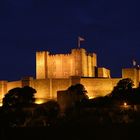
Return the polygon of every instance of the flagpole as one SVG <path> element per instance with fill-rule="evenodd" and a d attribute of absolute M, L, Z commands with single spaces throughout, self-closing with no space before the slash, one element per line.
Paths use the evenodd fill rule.
<path fill-rule="evenodd" d="M 80 48 L 80 38 L 78 36 L 78 48 Z"/>
<path fill-rule="evenodd" d="M 85 39 L 79 36 L 78 39 L 78 48 L 80 48 L 81 42 L 81 41 L 85 41 Z"/>

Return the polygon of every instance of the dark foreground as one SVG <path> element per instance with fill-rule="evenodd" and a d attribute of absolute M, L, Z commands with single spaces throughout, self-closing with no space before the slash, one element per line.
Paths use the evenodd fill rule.
<path fill-rule="evenodd" d="M 46 140 L 59 139 L 63 139 L 67 140 L 68 139 L 75 140 L 83 139 L 88 140 L 86 139 L 101 140 L 128 140 L 126 139 L 135 140 L 139 140 L 140 138 L 140 126 L 136 125 L 113 125 L 109 126 L 105 125 L 99 125 L 97 126 L 82 126 L 78 127 L 78 126 L 73 127 L 49 128 L 26 128 L 9 128 L 1 129 L 0 132 L 0 137 L 2 140 L 9 139 L 13 140 L 16 139 L 25 139 L 23 140 L 30 139 L 36 139 L 40 140 L 42 139 Z"/>

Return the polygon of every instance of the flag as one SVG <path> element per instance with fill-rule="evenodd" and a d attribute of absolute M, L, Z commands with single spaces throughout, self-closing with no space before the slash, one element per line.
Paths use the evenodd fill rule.
<path fill-rule="evenodd" d="M 79 38 L 78 36 L 79 41 L 85 41 L 85 39 L 79 36 Z"/>
<path fill-rule="evenodd" d="M 79 36 L 78 39 L 78 48 L 80 48 L 80 43 L 83 41 L 85 41 L 85 39 Z"/>
<path fill-rule="evenodd" d="M 133 58 L 133 66 L 136 66 L 136 62 Z"/>

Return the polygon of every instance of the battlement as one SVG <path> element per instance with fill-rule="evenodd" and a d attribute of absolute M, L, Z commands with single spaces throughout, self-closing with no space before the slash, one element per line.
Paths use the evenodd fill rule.
<path fill-rule="evenodd" d="M 95 53 L 87 53 L 85 49 L 81 48 L 71 49 L 71 53 L 65 54 L 50 54 L 49 52 L 45 51 L 41 52 L 37 52 L 36 57 L 36 75 L 37 79 L 56 78 L 68 78 L 71 76 L 87 76 L 93 77 L 95 76 L 94 71 L 94 67 L 98 66 L 97 65 L 97 57 Z"/>
<path fill-rule="evenodd" d="M 48 51 L 38 51 L 37 50 L 36 55 L 41 55 L 46 53 L 47 54 L 51 53 Z"/>
<path fill-rule="evenodd" d="M 49 54 L 49 57 L 60 57 L 71 56 L 71 54 Z"/>

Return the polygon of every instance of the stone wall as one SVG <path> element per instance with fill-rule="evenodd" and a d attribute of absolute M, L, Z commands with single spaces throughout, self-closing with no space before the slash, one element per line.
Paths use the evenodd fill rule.
<path fill-rule="evenodd" d="M 11 82 L 7 82 L 7 92 L 12 89 L 18 87 L 22 87 L 22 81 L 13 81 Z"/>
<path fill-rule="evenodd" d="M 53 79 L 37 80 L 33 80 L 30 85 L 31 86 L 37 90 L 36 98 L 47 98 L 56 99 L 57 97 L 57 91 L 64 90 L 65 90 L 73 84 L 73 85 L 79 83 L 83 84 L 85 87 L 88 93 L 88 96 L 91 98 L 99 96 L 104 96 L 111 92 L 116 85 L 117 83 L 121 78 L 112 78 L 114 79 L 108 78 L 87 78 L 71 77 L 73 78 L 65 79 Z"/>
<path fill-rule="evenodd" d="M 88 95 L 91 99 L 92 98 L 100 96 L 104 96 L 110 93 L 116 85 L 121 78 L 84 78 L 86 77 L 81 78 L 77 76 L 76 76 L 69 78 L 51 79 L 35 79 L 31 78 L 27 79 L 31 81 L 29 81 L 29 86 L 30 86 L 35 89 L 36 89 L 37 93 L 36 93 L 35 97 L 39 99 L 56 99 L 57 97 L 57 91 L 65 90 L 72 85 L 79 83 L 83 84 L 88 93 Z M 22 81 L 7 82 L 1 81 L 0 84 L 0 99 L 2 99 L 5 93 L 9 92 L 7 91 L 9 90 L 16 87 L 22 87 L 23 85 L 23 81 L 21 80 Z"/>
<path fill-rule="evenodd" d="M 88 96 L 91 98 L 97 97 L 100 96 L 104 96 L 110 93 L 113 89 L 113 88 L 117 83 L 120 79 L 121 78 L 112 78 L 114 79 L 108 78 L 81 78 L 80 83 L 83 84 L 88 92 Z"/>
<path fill-rule="evenodd" d="M 140 70 L 136 68 L 123 68 L 122 71 L 122 78 L 129 78 L 133 80 L 134 82 L 134 87 L 138 87 L 139 86 L 140 78 Z"/>
<path fill-rule="evenodd" d="M 93 70 L 94 67 L 97 66 L 97 62 L 96 57 L 97 57 L 95 53 L 90 53 L 92 54 L 87 53 L 85 49 L 79 48 L 81 49 L 72 49 L 71 53 L 69 54 L 49 54 L 49 52 L 45 52 L 45 51 L 36 53 L 36 75 L 37 79 L 54 78 L 68 78 L 71 76 L 78 76 L 91 77 L 95 76 L 95 74 Z"/>
<path fill-rule="evenodd" d="M 98 77 L 100 78 L 104 78 L 102 77 L 106 78 L 110 78 L 111 77 L 110 74 L 110 70 L 103 67 L 99 67 L 97 68 L 98 72 Z"/>
<path fill-rule="evenodd" d="M 36 74 L 36 78 L 39 79 L 45 79 L 47 76 L 47 63 L 46 58 L 47 60 L 48 52 L 47 51 L 44 51 L 40 52 L 36 52 L 36 72 L 37 70 Z"/>
<path fill-rule="evenodd" d="M 67 78 L 70 76 L 68 75 L 72 75 L 74 74 L 73 67 L 73 60 L 72 55 L 68 54 L 64 55 L 65 54 L 58 54 L 54 55 L 49 55 L 47 60 L 47 64 L 48 78 Z"/>
<path fill-rule="evenodd" d="M 52 79 L 52 98 L 57 98 L 57 91 L 61 89 L 62 90 L 66 90 L 71 84 L 71 83 L 70 79 Z"/>
<path fill-rule="evenodd" d="M 35 88 L 37 92 L 36 94 L 36 98 L 41 98 L 52 99 L 56 99 L 57 93 L 58 90 L 63 89 L 61 90 L 66 90 L 70 85 L 70 80 L 68 79 L 38 79 L 30 81 L 30 86 L 34 88 L 34 90 Z"/>
<path fill-rule="evenodd" d="M 4 96 L 7 92 L 7 81 L 0 81 L 0 105 L 2 105 L 2 100 Z"/>
<path fill-rule="evenodd" d="M 51 92 L 50 87 L 51 86 L 50 83 L 50 79 L 36 79 L 31 81 L 30 82 L 30 86 L 35 89 L 36 89 L 37 93 L 35 95 L 36 98 L 41 98 L 44 99 L 42 98 L 50 99 L 51 98 L 50 93 Z"/>

